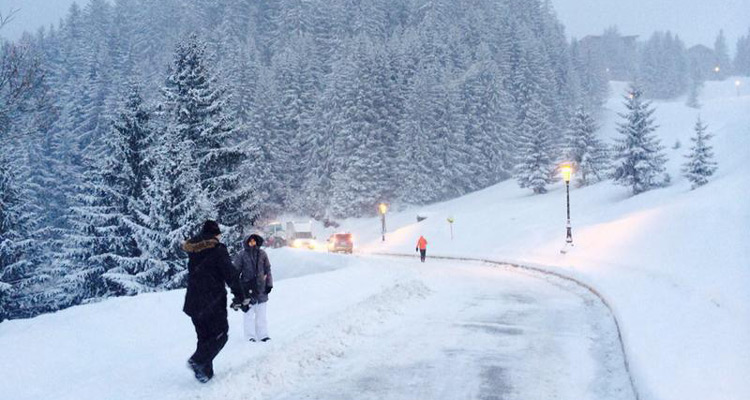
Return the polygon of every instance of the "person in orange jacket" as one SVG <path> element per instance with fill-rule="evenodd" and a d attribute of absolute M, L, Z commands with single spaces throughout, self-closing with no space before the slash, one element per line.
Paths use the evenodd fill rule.
<path fill-rule="evenodd" d="M 416 251 L 420 253 L 420 256 L 421 262 L 425 262 L 426 257 L 426 253 L 427 241 L 424 237 L 425 236 L 420 236 L 420 237 L 417 242 Z"/>

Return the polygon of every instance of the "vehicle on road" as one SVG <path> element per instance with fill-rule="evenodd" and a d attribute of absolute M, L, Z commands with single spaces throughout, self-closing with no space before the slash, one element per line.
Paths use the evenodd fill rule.
<path fill-rule="evenodd" d="M 287 244 L 292 247 L 297 248 L 305 248 L 313 250 L 317 247 L 317 243 L 312 231 L 312 222 L 288 222 L 286 231 L 287 237 Z"/>
<path fill-rule="evenodd" d="M 338 252 L 352 254 L 353 252 L 353 235 L 350 233 L 337 233 L 330 236 L 327 241 L 328 251 L 334 253 Z"/>
<path fill-rule="evenodd" d="M 266 246 L 273 248 L 278 248 L 287 246 L 287 238 L 281 222 L 272 222 L 265 227 L 264 231 L 266 238 Z"/>

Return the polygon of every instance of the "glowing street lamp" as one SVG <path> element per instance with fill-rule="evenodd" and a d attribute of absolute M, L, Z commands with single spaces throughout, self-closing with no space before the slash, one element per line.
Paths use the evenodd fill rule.
<path fill-rule="evenodd" d="M 571 179 L 572 171 L 572 166 L 568 163 L 562 165 L 560 169 L 563 179 L 566 184 L 567 212 L 566 237 L 566 246 L 568 245 L 573 246 L 572 234 L 572 230 L 570 216 L 570 207 L 569 184 Z"/>
<path fill-rule="evenodd" d="M 379 203 L 379 210 L 381 214 L 382 229 L 381 234 L 382 232 L 382 241 L 385 241 L 386 224 L 385 220 L 385 216 L 387 212 L 388 208 L 388 207 L 385 203 L 381 203 L 380 205 Z"/>
<path fill-rule="evenodd" d="M 735 83 L 737 94 L 738 98 L 740 95 L 740 90 L 741 82 L 740 80 L 736 80 Z"/>
<path fill-rule="evenodd" d="M 719 73 L 721 69 L 720 66 L 717 65 L 714 69 L 715 74 L 716 73 Z"/>

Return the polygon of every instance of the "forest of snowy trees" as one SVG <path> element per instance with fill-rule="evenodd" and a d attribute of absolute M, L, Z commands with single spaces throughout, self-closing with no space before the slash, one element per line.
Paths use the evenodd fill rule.
<path fill-rule="evenodd" d="M 74 5 L 60 25 L 27 35 L 15 43 L 3 42 L 0 64 L 14 71 L 7 84 L 0 86 L 0 319 L 26 317 L 99 298 L 182 287 L 186 264 L 178 245 L 206 218 L 218 219 L 227 233 L 226 242 L 232 246 L 257 223 L 286 211 L 327 219 L 375 214 L 377 203 L 422 204 L 456 197 L 511 178 L 536 193 L 544 193 L 560 161 L 571 156 L 582 171 L 581 186 L 610 176 L 611 167 L 637 193 L 656 184 L 652 178 L 642 187 L 610 161 L 611 150 L 597 138 L 592 117 L 608 95 L 608 77 L 603 73 L 606 60 L 576 41 L 569 43 L 548 1 L 536 0 L 91 0 L 82 8 Z M 663 58 L 642 57 L 639 79 L 649 97 L 676 96 L 687 91 L 687 81 L 676 79 L 661 93 L 642 71 L 658 71 L 686 51 L 672 34 L 656 34 L 639 53 Z M 736 69 L 747 70 L 750 40 L 743 38 L 738 45 Z M 688 64 L 669 64 L 676 77 L 689 73 Z M 616 158 L 626 160 L 627 148 L 620 146 Z M 632 104 L 649 118 L 648 105 Z M 27 88 L 14 97 L 14 85 Z M 649 127 L 639 133 L 651 140 Z M 655 174 L 664 161 L 656 158 Z"/>

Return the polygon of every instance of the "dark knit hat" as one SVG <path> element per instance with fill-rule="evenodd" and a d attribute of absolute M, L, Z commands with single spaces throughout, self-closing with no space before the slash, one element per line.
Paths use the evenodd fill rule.
<path fill-rule="evenodd" d="M 221 234 L 221 231 L 219 225 L 216 221 L 212 220 L 208 220 L 204 222 L 201 233 L 204 234 L 212 235 L 213 236 Z"/>

